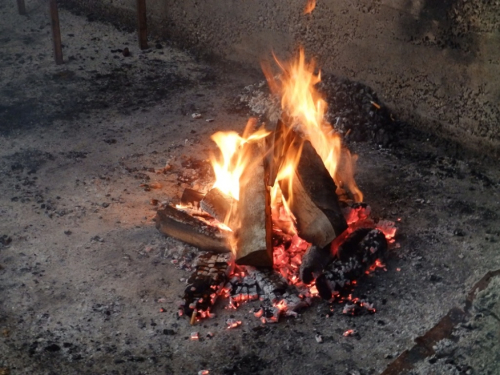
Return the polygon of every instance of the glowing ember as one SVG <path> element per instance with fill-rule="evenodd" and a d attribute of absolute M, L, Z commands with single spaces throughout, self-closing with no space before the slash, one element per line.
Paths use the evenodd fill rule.
<path fill-rule="evenodd" d="M 351 329 L 347 330 L 343 333 L 344 338 L 345 337 L 348 337 L 353 335 L 355 334 L 355 330 Z"/>
<path fill-rule="evenodd" d="M 192 332 L 190 335 L 190 339 L 193 340 L 197 340 L 199 339 L 199 335 L 198 332 Z"/>
<path fill-rule="evenodd" d="M 233 329 L 239 327 L 242 323 L 241 321 L 234 319 L 228 319 L 226 322 L 228 330 L 229 329 Z"/>
<path fill-rule="evenodd" d="M 315 9 L 316 5 L 316 0 L 308 0 L 306 5 L 304 9 L 304 14 L 309 14 Z"/>

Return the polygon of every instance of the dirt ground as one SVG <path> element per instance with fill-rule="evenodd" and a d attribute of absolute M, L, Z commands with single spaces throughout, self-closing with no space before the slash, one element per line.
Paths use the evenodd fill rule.
<path fill-rule="evenodd" d="M 200 184 L 195 167 L 186 166 L 186 160 L 206 160 L 214 145 L 208 137 L 217 130 L 242 130 L 251 111 L 238 101 L 245 87 L 263 80 L 262 75 L 230 65 L 211 65 L 168 45 L 165 41 L 152 41 L 150 50 L 139 51 L 135 35 L 60 9 L 65 64 L 57 67 L 53 60 L 50 21 L 43 2 L 26 16 L 19 16 L 13 1 L 0 0 L 0 176 L 0 374 L 195 374 L 206 369 L 212 374 L 379 374 L 454 307 L 463 308 L 468 291 L 488 271 L 500 269 L 500 171 L 489 157 L 467 159 L 448 152 L 452 147 L 412 129 L 411 124 L 392 123 L 390 140 L 370 131 L 350 144 L 359 156 L 357 180 L 376 216 L 398 222 L 398 248 L 390 253 L 386 272 L 380 271 L 360 281 L 356 294 L 374 302 L 377 314 L 346 317 L 337 306 L 329 318 L 330 305 L 318 300 L 296 318 L 287 318 L 274 325 L 263 325 L 248 312 L 252 305 L 229 311 L 219 304 L 216 317 L 191 327 L 187 319 L 177 317 L 177 305 L 190 272 L 179 267 L 179 260 L 191 258 L 196 250 L 160 234 L 154 227 L 155 208 L 150 200 L 168 201 L 178 199 L 184 187 Z M 456 327 L 451 336 L 435 344 L 435 354 L 416 363 L 413 374 L 499 374 L 500 310 L 500 284 L 497 276 L 476 298 L 469 316 Z M 225 320 L 234 316 L 244 323 L 236 329 L 226 330 Z M 372 116 L 373 109 L 355 108 L 361 118 Z M 167 164 L 173 167 L 167 175 L 154 172 Z M 160 183 L 161 188 L 146 191 L 142 184 Z M 199 331 L 200 341 L 189 340 L 190 333 Z M 343 337 L 347 329 L 357 330 L 354 336 Z M 314 340 L 318 332 L 323 338 L 322 344 Z M 194 112 L 203 114 L 201 119 L 192 118 Z M 124 48 L 129 48 L 131 56 L 123 56 Z M 344 90 L 358 87 L 349 83 Z"/>

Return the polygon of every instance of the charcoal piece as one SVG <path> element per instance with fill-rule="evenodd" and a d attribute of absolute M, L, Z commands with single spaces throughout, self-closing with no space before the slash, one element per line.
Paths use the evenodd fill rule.
<path fill-rule="evenodd" d="M 380 230 L 376 229 L 361 228 L 350 234 L 338 250 L 338 258 L 325 268 L 324 273 L 317 278 L 316 283 L 319 292 L 322 298 L 329 299 L 340 292 L 347 286 L 352 285 L 352 282 L 364 275 L 377 259 L 384 259 L 388 245 L 385 236 Z"/>
<path fill-rule="evenodd" d="M 261 315 L 260 319 L 263 324 L 270 323 L 277 323 L 279 320 L 280 313 L 280 309 L 274 306 L 270 306 L 266 305 L 267 306 L 262 306 L 263 310 L 262 317 Z"/>
<path fill-rule="evenodd" d="M 326 265 L 327 265 L 333 260 L 333 256 L 331 251 L 330 244 L 322 248 L 312 245 L 306 252 L 303 256 L 299 274 L 300 278 L 305 284 L 309 284 L 322 272 Z"/>
<path fill-rule="evenodd" d="M 350 234 L 342 243 L 338 248 L 336 255 L 339 260 L 343 262 L 347 262 L 351 257 L 356 256 L 360 250 L 360 245 L 363 240 L 372 230 L 372 228 L 359 228 Z"/>
<path fill-rule="evenodd" d="M 332 296 L 332 291 L 329 280 L 328 280 L 326 275 L 324 274 L 320 274 L 316 279 L 316 280 L 315 284 L 318 291 L 320 297 L 326 300 L 329 300 Z"/>
<path fill-rule="evenodd" d="M 196 309 L 195 317 L 202 318 L 208 316 L 218 296 L 227 282 L 229 276 L 232 272 L 234 264 L 234 259 L 232 254 L 224 254 L 202 253 L 197 257 L 195 270 L 188 280 L 188 284 L 185 290 L 183 299 L 184 301 L 181 307 L 183 314 L 192 317 Z"/>
<path fill-rule="evenodd" d="M 247 271 L 249 275 L 255 278 L 256 282 L 260 289 L 267 298 L 273 302 L 273 300 L 282 295 L 287 289 L 288 285 L 285 279 L 278 273 L 277 273 L 272 269 L 258 269 L 251 267 L 246 267 Z"/>

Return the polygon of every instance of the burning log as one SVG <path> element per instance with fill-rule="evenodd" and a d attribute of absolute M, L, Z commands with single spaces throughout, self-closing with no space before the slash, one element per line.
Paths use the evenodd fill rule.
<path fill-rule="evenodd" d="M 230 220 L 229 227 L 234 231 L 236 263 L 240 265 L 251 265 L 256 266 L 269 267 L 273 265 L 272 228 L 272 223 L 270 203 L 270 192 L 265 182 L 266 174 L 264 164 L 264 158 L 266 147 L 264 138 L 244 145 L 248 148 L 249 159 L 253 161 L 246 169 L 243 173 L 240 180 L 240 196 L 236 208 L 237 215 Z"/>
<path fill-rule="evenodd" d="M 283 164 L 288 147 L 293 139 L 293 135 L 287 128 L 285 124 L 289 119 L 284 112 L 278 119 L 272 119 L 267 114 L 266 124 L 271 124 L 268 126 L 273 127 L 274 124 L 273 136 L 267 138 L 268 142 L 268 149 L 273 151 L 266 154 L 266 161 L 269 166 L 269 175 L 267 183 L 270 187 L 274 186 L 279 171 Z"/>
<path fill-rule="evenodd" d="M 230 231 L 224 231 L 207 223 L 171 206 L 167 206 L 157 211 L 154 219 L 156 223 L 156 228 L 165 235 L 173 237 L 203 250 L 208 250 L 218 252 L 231 252 L 229 243 Z"/>
<path fill-rule="evenodd" d="M 292 192 L 286 179 L 280 181 L 280 186 L 293 214 L 297 220 L 297 227 L 300 237 L 322 249 L 330 244 L 333 240 L 347 229 L 347 224 L 341 210 L 336 192 L 336 186 L 322 160 L 309 141 L 303 141 L 297 138 L 290 146 L 294 153 L 299 153 L 302 146 L 301 155 L 293 177 Z"/>
<path fill-rule="evenodd" d="M 328 300 L 338 293 L 344 288 L 363 275 L 375 264 L 377 260 L 384 258 L 388 245 L 384 233 L 377 229 L 365 228 L 360 228 L 350 234 L 338 249 L 337 254 L 338 259 L 328 265 L 325 271 L 316 280 L 316 286 L 321 297 Z"/>
<path fill-rule="evenodd" d="M 196 318 L 204 318 L 210 316 L 210 312 L 217 298 L 220 293 L 233 269 L 234 264 L 232 254 L 220 254 L 204 253 L 199 255 L 196 261 L 196 268 L 194 272 L 188 280 L 188 286 L 186 287 L 183 299 L 184 303 L 180 307 L 180 315 L 186 315 L 191 317 L 191 324 L 193 324 Z"/>
<path fill-rule="evenodd" d="M 193 207 L 198 208 L 200 207 L 200 203 L 201 201 L 205 196 L 204 194 L 196 190 L 188 188 L 186 188 L 183 192 L 182 196 L 181 197 L 181 204 L 184 206 L 189 206 Z"/>
<path fill-rule="evenodd" d="M 226 223 L 228 219 L 233 207 L 237 204 L 235 199 L 224 193 L 218 188 L 213 188 L 206 194 L 200 202 L 200 206 L 204 211 L 208 213 L 222 223 Z"/>

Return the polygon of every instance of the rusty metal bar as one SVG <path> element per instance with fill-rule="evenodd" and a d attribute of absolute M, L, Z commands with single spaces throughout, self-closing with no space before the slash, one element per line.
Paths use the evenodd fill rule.
<path fill-rule="evenodd" d="M 26 11 L 25 2 L 24 0 L 17 0 L 18 11 L 20 15 L 26 15 Z"/>
<path fill-rule="evenodd" d="M 137 0 L 137 7 L 138 29 L 138 34 L 139 46 L 141 50 L 148 49 L 147 36 L 147 23 L 146 4 L 146 0 Z"/>
<path fill-rule="evenodd" d="M 60 29 L 58 9 L 56 0 L 50 0 L 50 10 L 52 30 L 53 37 L 54 51 L 55 61 L 57 65 L 63 64 L 64 63 L 63 59 L 62 50 L 61 38 Z"/>

